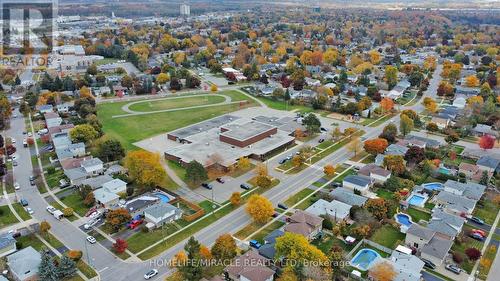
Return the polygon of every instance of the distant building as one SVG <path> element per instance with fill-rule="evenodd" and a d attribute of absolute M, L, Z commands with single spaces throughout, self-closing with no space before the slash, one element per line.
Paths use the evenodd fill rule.
<path fill-rule="evenodd" d="M 180 7 L 180 15 L 186 17 L 190 16 L 190 6 L 186 4 L 181 4 Z"/>

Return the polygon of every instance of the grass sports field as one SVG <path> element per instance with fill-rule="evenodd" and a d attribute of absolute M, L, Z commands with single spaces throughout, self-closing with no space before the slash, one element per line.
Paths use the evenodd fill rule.
<path fill-rule="evenodd" d="M 163 112 L 117 118 L 112 117 L 116 115 L 128 114 L 121 108 L 132 102 L 126 101 L 124 102 L 118 102 L 102 103 L 97 106 L 98 116 L 103 125 L 103 130 L 107 135 L 120 141 L 127 150 L 139 149 L 132 143 L 163 133 L 167 132 L 218 116 L 238 110 L 241 108 L 239 104 L 228 104 L 203 108 L 188 109 L 169 112 Z M 204 96 L 186 95 L 186 98 L 174 99 L 167 99 L 155 101 L 148 100 L 141 103 L 135 103 L 131 106 L 132 110 L 141 110 L 149 111 L 179 108 L 196 105 L 215 104 L 223 101 L 225 99 L 219 96 L 208 97 Z M 230 97 L 232 101 L 250 101 L 249 106 L 256 106 L 257 102 L 238 91 L 230 90 L 218 92 L 217 94 Z M 132 108 L 133 106 L 137 106 L 139 108 Z"/>

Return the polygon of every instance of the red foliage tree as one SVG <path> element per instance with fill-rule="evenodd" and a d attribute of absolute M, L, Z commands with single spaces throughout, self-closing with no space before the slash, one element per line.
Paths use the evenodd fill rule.
<path fill-rule="evenodd" d="M 478 249 L 474 248 L 467 248 L 465 251 L 465 253 L 469 259 L 474 261 L 479 259 L 481 257 L 481 253 Z"/>
<path fill-rule="evenodd" d="M 115 252 L 119 254 L 124 253 L 128 246 L 128 243 L 123 239 L 118 238 L 118 240 L 117 238 L 114 244 L 113 242 L 113 248 Z"/>
<path fill-rule="evenodd" d="M 495 139 L 495 138 L 491 136 L 486 134 L 487 135 L 484 135 L 480 138 L 478 143 L 480 147 L 481 148 L 486 150 L 487 149 L 491 149 L 494 147 Z"/>

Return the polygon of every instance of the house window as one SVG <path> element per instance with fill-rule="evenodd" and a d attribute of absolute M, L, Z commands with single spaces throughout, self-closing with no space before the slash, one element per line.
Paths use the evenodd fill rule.
<path fill-rule="evenodd" d="M 418 248 L 419 244 L 418 243 L 414 243 L 413 246 L 416 248 Z"/>

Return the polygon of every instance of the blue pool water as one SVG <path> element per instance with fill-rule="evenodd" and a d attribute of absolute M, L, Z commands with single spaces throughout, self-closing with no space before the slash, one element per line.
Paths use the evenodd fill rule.
<path fill-rule="evenodd" d="M 409 204 L 412 205 L 420 206 L 424 204 L 426 199 L 425 197 L 414 194 L 413 194 L 408 201 Z"/>
<path fill-rule="evenodd" d="M 451 174 L 451 170 L 447 168 L 443 167 L 440 167 L 438 170 L 438 172 L 444 174 L 449 175 Z"/>
<path fill-rule="evenodd" d="M 430 183 L 422 184 L 422 187 L 428 190 L 434 191 L 438 190 L 438 191 L 443 189 L 444 188 L 443 184 L 438 182 L 433 182 L 435 183 Z"/>
<path fill-rule="evenodd" d="M 368 270 L 375 260 L 382 257 L 377 253 L 377 252 L 371 249 L 365 248 L 363 249 L 362 249 L 355 255 L 351 261 L 351 265 L 363 271 L 364 271 Z"/>
<path fill-rule="evenodd" d="M 165 194 L 161 193 L 156 193 L 153 195 L 157 197 L 164 203 L 168 203 L 170 201 L 170 197 Z"/>
<path fill-rule="evenodd" d="M 396 216 L 396 218 L 397 222 L 408 227 L 413 223 L 410 221 L 410 217 L 408 215 L 400 213 L 399 212 Z"/>

